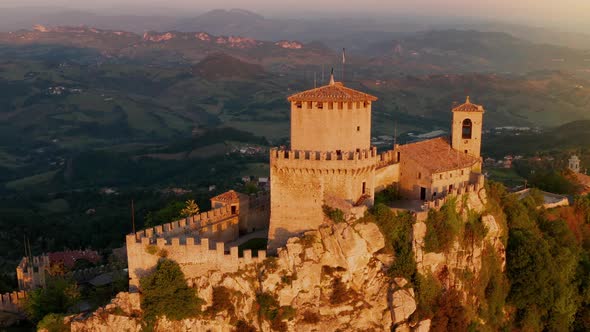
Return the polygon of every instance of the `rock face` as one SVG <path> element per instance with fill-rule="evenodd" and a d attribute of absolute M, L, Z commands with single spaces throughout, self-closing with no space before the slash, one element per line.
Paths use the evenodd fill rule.
<path fill-rule="evenodd" d="M 425 222 L 417 222 L 414 226 L 414 248 L 418 270 L 421 274 L 432 273 L 433 275 L 448 274 L 446 281 L 446 288 L 462 289 L 461 280 L 457 276 L 458 273 L 467 270 L 476 275 L 480 273 L 482 265 L 482 260 L 487 245 L 497 252 L 502 261 L 505 262 L 505 251 L 501 239 L 502 233 L 500 228 L 493 215 L 483 215 L 482 222 L 486 227 L 488 231 L 485 237 L 481 242 L 473 244 L 469 246 L 463 246 L 457 241 L 454 242 L 452 248 L 447 252 L 440 253 L 426 252 L 424 249 L 424 239 L 427 228 Z"/>
<path fill-rule="evenodd" d="M 384 272 L 393 259 L 390 255 L 378 253 L 384 246 L 384 238 L 375 224 L 341 224 L 322 225 L 318 230 L 305 233 L 301 238 L 290 238 L 285 248 L 279 249 L 277 258 L 269 258 L 262 264 L 253 264 L 242 270 L 229 274 L 213 270 L 200 277 L 189 279 L 188 283 L 197 290 L 198 295 L 211 305 L 213 288 L 222 286 L 230 290 L 235 311 L 231 314 L 225 311 L 218 313 L 213 317 L 189 319 L 173 322 L 164 319 L 158 320 L 155 331 L 233 331 L 237 320 L 244 320 L 262 331 L 272 331 L 270 323 L 259 318 L 256 295 L 264 292 L 276 298 L 281 306 L 291 306 L 297 310 L 292 320 L 285 320 L 289 331 L 354 330 L 370 330 L 377 331 L 390 330 L 393 323 L 405 321 L 416 309 L 413 291 L 406 280 L 398 278 L 393 282 Z M 139 294 L 120 293 L 110 304 L 87 317 L 73 318 L 72 331 L 137 331 L 141 330 Z"/>
<path fill-rule="evenodd" d="M 324 223 L 316 230 L 307 232 L 300 237 L 289 238 L 285 247 L 279 249 L 276 257 L 272 257 L 243 266 L 236 272 L 228 273 L 212 270 L 201 273 L 196 277 L 187 279 L 188 283 L 207 304 L 201 309 L 206 310 L 212 305 L 214 288 L 225 287 L 234 309 L 208 313 L 198 317 L 179 321 L 170 321 L 164 318 L 157 322 L 154 331 L 234 331 L 238 320 L 247 322 L 259 331 L 272 331 L 278 329 L 272 323 L 259 316 L 258 294 L 267 294 L 273 297 L 282 308 L 291 307 L 295 313 L 283 321 L 283 328 L 289 331 L 414 331 L 426 332 L 430 330 L 432 320 L 414 321 L 409 317 L 417 310 L 414 290 L 408 280 L 388 277 L 386 271 L 396 258 L 384 252 L 385 241 L 378 227 L 372 223 Z M 426 233 L 426 223 L 417 220 L 413 229 L 413 248 L 419 273 L 445 277 L 442 281 L 444 288 L 465 291 L 458 274 L 465 271 L 477 276 L 481 270 L 486 248 L 493 250 L 504 260 L 504 247 L 502 243 L 502 228 L 492 215 L 483 214 L 482 221 L 488 230 L 486 237 L 477 243 L 461 246 L 458 240 L 447 253 L 429 253 L 424 250 L 424 237 Z M 72 328 L 73 332 L 140 331 L 142 322 L 138 294 L 121 293 L 107 306 L 98 310 L 88 317 L 73 317 Z M 478 206 L 483 210 L 485 197 L 466 202 L 470 208 Z"/>

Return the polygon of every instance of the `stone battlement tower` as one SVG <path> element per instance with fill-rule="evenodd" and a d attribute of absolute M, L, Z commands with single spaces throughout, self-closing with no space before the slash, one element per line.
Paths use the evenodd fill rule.
<path fill-rule="evenodd" d="M 371 107 L 376 97 L 345 87 L 341 82 L 335 82 L 332 75 L 329 85 L 295 94 L 288 98 L 291 105 L 291 149 L 272 149 L 270 158 L 271 178 L 271 209 L 268 250 L 272 253 L 280 246 L 284 246 L 288 238 L 318 227 L 324 218 L 322 208 L 326 198 L 335 197 L 344 200 L 353 205 L 360 201 L 371 202 L 374 196 L 374 182 L 375 166 L 378 156 L 375 148 L 371 147 L 370 139 L 371 131 Z"/>

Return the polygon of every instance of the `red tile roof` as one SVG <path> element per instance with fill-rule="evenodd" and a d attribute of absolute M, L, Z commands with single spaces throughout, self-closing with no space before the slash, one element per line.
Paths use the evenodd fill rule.
<path fill-rule="evenodd" d="M 238 193 L 233 190 L 230 190 L 226 192 L 212 198 L 211 197 L 211 201 L 213 201 L 226 202 L 226 203 L 238 201 L 239 199 Z"/>
<path fill-rule="evenodd" d="M 453 108 L 453 112 L 457 111 L 466 112 L 484 112 L 484 110 L 483 106 L 471 103 L 470 101 L 470 97 L 468 95 L 465 103 L 460 105 Z"/>
<path fill-rule="evenodd" d="M 97 251 L 90 250 L 78 250 L 74 251 L 70 251 L 56 252 L 48 253 L 47 256 L 49 256 L 50 264 L 55 264 L 63 261 L 64 266 L 68 268 L 74 267 L 76 261 L 80 259 L 84 259 L 89 261 L 95 263 L 99 262 L 101 258 Z"/>
<path fill-rule="evenodd" d="M 471 167 L 481 160 L 475 157 L 453 149 L 449 143 L 445 138 L 440 137 L 429 140 L 398 146 L 401 153 L 401 158 L 408 158 L 423 166 L 433 173 L 437 173 L 464 168 Z"/>
<path fill-rule="evenodd" d="M 290 96 L 288 99 L 291 102 L 346 102 L 369 101 L 376 101 L 377 97 L 346 87 L 340 82 L 331 82 L 330 84 L 317 88 L 301 92 Z"/>

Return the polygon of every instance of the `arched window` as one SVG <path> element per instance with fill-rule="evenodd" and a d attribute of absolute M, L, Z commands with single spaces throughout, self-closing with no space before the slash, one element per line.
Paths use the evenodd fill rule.
<path fill-rule="evenodd" d="M 462 138 L 465 139 L 471 139 L 472 137 L 472 121 L 469 119 L 465 119 L 462 124 Z"/>

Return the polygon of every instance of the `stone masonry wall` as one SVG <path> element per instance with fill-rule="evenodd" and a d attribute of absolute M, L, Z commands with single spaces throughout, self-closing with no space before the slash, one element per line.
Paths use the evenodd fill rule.
<path fill-rule="evenodd" d="M 334 151 L 339 149 L 343 151 L 353 151 L 370 148 L 371 122 L 371 102 L 346 102 L 342 103 L 332 102 L 304 102 L 300 103 L 292 102 L 291 107 L 291 145 L 292 149 L 323 151 Z M 299 103 L 302 108 L 297 108 Z M 322 108 L 317 107 L 322 104 Z"/>
<path fill-rule="evenodd" d="M 0 294 L 0 312 L 5 312 L 18 314 L 22 313 L 21 306 L 22 302 L 26 297 L 26 291 L 19 291 L 10 293 Z"/>
<path fill-rule="evenodd" d="M 224 243 L 236 240 L 239 235 L 239 225 L 238 211 L 232 212 L 231 206 L 225 206 L 203 213 L 173 222 L 142 230 L 134 234 L 128 235 L 126 239 L 130 285 L 132 290 L 139 286 L 139 278 L 153 271 L 159 259 L 165 256 L 185 265 L 187 275 L 198 273 L 200 268 L 213 268 L 230 269 L 234 262 L 227 259 L 234 256 L 225 257 L 225 251 Z"/>
<path fill-rule="evenodd" d="M 244 250 L 243 256 L 239 258 L 237 246 L 226 248 L 223 242 L 210 241 L 206 238 L 201 238 L 199 243 L 197 238 L 193 237 L 151 238 L 143 237 L 138 239 L 135 234 L 129 234 L 126 239 L 129 262 L 129 280 L 130 290 L 135 292 L 139 287 L 139 279 L 153 272 L 160 258 L 165 257 L 179 263 L 187 279 L 199 277 L 204 275 L 211 270 L 226 272 L 235 272 L 243 265 L 264 260 L 266 256 L 266 251 L 257 251 L 257 257 L 252 257 L 252 250 Z"/>
<path fill-rule="evenodd" d="M 224 227 L 223 221 L 231 220 L 230 224 L 237 224 L 237 213 L 232 215 L 231 207 L 227 206 L 208 211 L 194 216 L 181 219 L 176 221 L 145 229 L 137 232 L 138 238 L 147 237 L 170 237 L 193 233 L 197 231 L 201 232 L 205 236 L 216 236 L 221 231 L 226 231 L 229 227 Z M 235 229 L 231 228 L 230 230 L 232 233 L 226 237 L 236 237 L 227 239 L 224 241 L 232 241 L 236 239 L 238 235 L 237 225 Z M 235 223 L 233 219 L 235 216 Z"/>
<path fill-rule="evenodd" d="M 29 257 L 23 257 L 16 269 L 18 284 L 20 290 L 28 290 L 45 286 L 45 271 L 49 268 L 50 264 L 49 258 L 46 254 L 41 256 L 36 256 L 32 257 L 32 261 Z"/>
<path fill-rule="evenodd" d="M 304 231 L 316 229 L 323 221 L 324 217 L 322 209 L 326 196 L 336 196 L 354 205 L 363 195 L 363 187 L 369 200 L 373 200 L 374 193 L 375 167 L 377 156 L 376 149 L 371 149 L 353 153 L 322 152 L 271 150 L 271 209 L 268 250 L 271 254 L 279 247 L 283 246 L 290 237 L 296 236 Z"/>

